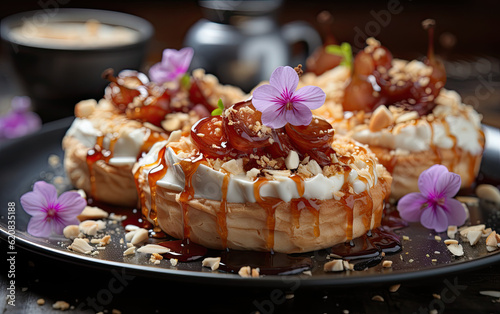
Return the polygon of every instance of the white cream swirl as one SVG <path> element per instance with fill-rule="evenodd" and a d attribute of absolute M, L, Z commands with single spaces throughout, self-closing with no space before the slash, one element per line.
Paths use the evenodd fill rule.
<path fill-rule="evenodd" d="M 144 142 L 147 132 L 146 128 L 141 128 L 135 129 L 129 128 L 129 129 L 120 133 L 114 145 L 113 153 L 113 157 L 109 159 L 109 164 L 116 166 L 128 165 L 132 166 L 136 161 L 138 155 Z M 96 128 L 94 126 L 90 119 L 75 118 L 71 126 L 67 131 L 66 136 L 71 136 L 79 140 L 87 148 L 93 148 L 99 136 L 104 136 L 103 143 L 103 148 L 108 150 L 114 135 L 109 133 L 104 134 Z"/>
<path fill-rule="evenodd" d="M 373 146 L 378 146 L 388 148 L 398 153 L 418 152 L 429 150 L 433 146 L 444 149 L 450 149 L 455 146 L 473 155 L 478 155 L 482 153 L 481 116 L 471 107 L 461 103 L 461 97 L 454 91 L 443 90 L 436 99 L 436 106 L 432 113 L 434 119 L 430 120 L 425 116 L 418 119 L 414 122 L 407 121 L 398 123 L 393 127 L 389 128 L 385 128 L 379 131 L 373 132 L 367 127 L 354 129 L 351 135 L 357 141 Z"/>
<path fill-rule="evenodd" d="M 226 174 L 230 176 L 227 188 L 227 202 L 234 203 L 256 202 L 254 191 L 255 180 L 244 173 L 235 175 L 216 170 L 201 163 L 192 177 L 192 185 L 194 189 L 194 198 L 209 199 L 218 201 L 222 200 L 223 179 Z M 302 196 L 307 199 L 313 199 L 324 200 L 336 198 L 336 193 L 340 191 L 344 183 L 344 173 L 327 176 L 320 173 L 312 177 L 304 179 L 304 192 Z M 275 174 L 273 179 L 263 184 L 258 192 L 263 197 L 273 197 L 288 202 L 292 199 L 300 197 L 296 181 L 285 175 Z M 168 168 L 165 176 L 157 181 L 155 185 L 177 192 L 183 191 L 185 186 L 185 177 L 183 169 L 179 164 L 181 160 L 169 146 L 165 152 L 166 163 Z M 361 162 L 353 166 L 347 178 L 349 183 L 353 188 L 354 193 L 358 194 L 373 187 L 377 182 L 378 178 L 377 167 L 373 167 Z M 166 145 L 167 141 L 163 141 L 155 144 L 148 153 L 137 163 L 136 168 L 153 163 L 158 160 L 158 155 L 161 149 Z M 149 169 L 142 169 L 144 178 L 148 177 Z M 148 198 L 147 202 L 152 201 Z"/>

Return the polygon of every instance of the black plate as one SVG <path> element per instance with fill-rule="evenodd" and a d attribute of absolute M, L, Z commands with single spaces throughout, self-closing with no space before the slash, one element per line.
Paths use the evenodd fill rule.
<path fill-rule="evenodd" d="M 410 241 L 403 241 L 403 251 L 385 257 L 393 262 L 393 268 L 382 268 L 381 264 L 364 271 L 351 271 L 339 273 L 323 273 L 323 265 L 327 260 L 325 251 L 310 252 L 314 265 L 311 276 L 302 274 L 291 276 L 263 276 L 259 278 L 243 278 L 238 275 L 214 271 L 201 267 L 201 262 L 180 263 L 174 268 L 167 260 L 163 260 L 160 265 L 151 265 L 144 254 L 137 254 L 130 257 L 123 257 L 124 245 L 119 243 L 124 234 L 122 225 L 108 224 L 108 232 L 114 230 L 111 243 L 96 256 L 91 256 L 75 253 L 65 249 L 71 242 L 63 237 L 47 239 L 33 237 L 26 232 L 29 217 L 22 208 L 19 201 L 21 195 L 31 189 L 34 182 L 41 179 L 51 182 L 59 182 L 61 189 L 66 189 L 64 173 L 61 165 L 54 167 L 48 163 L 49 156 L 56 155 L 62 160 L 61 140 L 73 119 L 64 119 L 45 125 L 41 131 L 32 135 L 0 145 L 0 202 L 0 234 L 4 240 L 8 237 L 7 217 L 8 202 L 16 203 L 16 244 L 30 250 L 50 257 L 82 265 L 104 269 L 121 268 L 140 276 L 150 276 L 185 282 L 194 282 L 215 285 L 234 285 L 252 287 L 272 287 L 281 288 L 312 287 L 335 287 L 365 284 L 379 284 L 399 282 L 469 270 L 500 262 L 500 250 L 488 254 L 483 237 L 477 245 L 472 247 L 467 243 L 463 243 L 465 255 L 457 258 L 450 254 L 442 241 L 447 238 L 445 233 L 439 234 L 441 241 L 435 239 L 435 233 L 422 227 L 417 223 L 396 232 L 409 237 Z M 475 224 L 481 222 L 499 231 L 500 223 L 500 210 L 486 206 L 470 206 L 471 221 Z M 491 156 L 483 160 L 482 173 L 498 176 L 499 154 L 498 145 L 488 145 L 485 156 Z M 499 133 L 498 128 L 484 127 L 488 139 L 495 138 L 488 143 L 498 143 Z"/>

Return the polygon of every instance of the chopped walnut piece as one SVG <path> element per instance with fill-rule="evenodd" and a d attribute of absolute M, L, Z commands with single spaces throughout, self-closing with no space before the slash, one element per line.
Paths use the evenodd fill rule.
<path fill-rule="evenodd" d="M 402 284 L 397 284 L 393 285 L 389 287 L 389 291 L 393 293 L 398 291 L 401 285 Z"/>
<path fill-rule="evenodd" d="M 67 225 L 63 230 L 63 234 L 66 238 L 70 239 L 74 239 L 77 238 L 80 232 L 79 230 L 79 226 L 77 225 Z"/>
<path fill-rule="evenodd" d="M 388 260 L 384 260 L 382 264 L 382 267 L 387 268 L 391 268 L 393 263 L 392 261 Z"/>
<path fill-rule="evenodd" d="M 384 298 L 383 297 L 379 295 L 374 295 L 376 296 L 373 296 L 371 300 L 374 301 L 380 302 L 384 302 Z"/>
<path fill-rule="evenodd" d="M 453 225 L 449 225 L 451 226 L 448 226 L 447 231 L 447 235 L 450 239 L 455 238 L 455 236 L 457 232 L 457 226 Z"/>
<path fill-rule="evenodd" d="M 497 231 L 493 231 L 486 239 L 486 245 L 488 246 L 495 247 L 498 245 L 499 239 L 498 241 L 498 236 L 496 232 Z"/>
<path fill-rule="evenodd" d="M 445 245 L 456 244 L 460 243 L 456 240 L 452 239 L 446 239 L 444 242 Z"/>
<path fill-rule="evenodd" d="M 136 247 L 132 246 L 128 248 L 123 252 L 123 256 L 125 256 L 135 254 L 135 251 Z"/>
<path fill-rule="evenodd" d="M 476 189 L 476 193 L 479 198 L 482 199 L 495 203 L 500 203 L 500 193 L 499 189 L 492 185 L 488 184 L 480 184 Z"/>
<path fill-rule="evenodd" d="M 245 172 L 244 170 L 243 163 L 243 159 L 239 158 L 240 159 L 232 159 L 228 161 L 221 165 L 221 168 L 228 172 L 229 173 L 235 175 L 237 175 Z"/>
<path fill-rule="evenodd" d="M 344 271 L 344 267 L 343 262 L 341 259 L 335 259 L 324 264 L 323 270 L 326 272 L 335 272 Z"/>
<path fill-rule="evenodd" d="M 79 226 L 79 231 L 87 235 L 94 236 L 96 235 L 98 230 L 99 230 L 99 227 L 97 222 L 93 220 L 86 220 L 82 222 L 81 222 Z"/>
<path fill-rule="evenodd" d="M 202 262 L 202 266 L 211 268 L 211 270 L 217 270 L 219 267 L 221 259 L 220 257 L 207 257 L 209 258 L 205 258 Z"/>
<path fill-rule="evenodd" d="M 81 118 L 86 118 L 90 116 L 95 110 L 97 105 L 97 101 L 93 99 L 88 99 L 90 100 L 83 100 L 76 104 L 74 111 L 76 117 Z"/>
<path fill-rule="evenodd" d="M 150 257 L 150 262 L 156 265 L 160 263 L 161 260 L 163 260 L 163 256 L 157 253 L 152 253 Z"/>
<path fill-rule="evenodd" d="M 89 245 L 88 242 L 83 239 L 79 238 L 76 238 L 70 246 L 68 246 L 68 248 L 76 252 L 87 254 L 91 254 L 93 249 L 92 246 Z"/>
<path fill-rule="evenodd" d="M 64 311 L 70 308 L 70 304 L 64 301 L 56 301 L 52 306 L 53 309 Z"/>
<path fill-rule="evenodd" d="M 259 277 L 259 268 L 252 269 L 250 266 L 242 266 L 238 272 L 238 274 L 242 277 Z"/>
<path fill-rule="evenodd" d="M 287 157 L 285 159 L 285 164 L 287 168 L 287 169 L 292 170 L 297 169 L 300 161 L 299 156 L 297 152 L 293 150 L 290 150 Z"/>
<path fill-rule="evenodd" d="M 374 111 L 370 119 L 369 126 L 369 130 L 372 132 L 377 132 L 393 124 L 394 122 L 394 117 L 393 115 L 385 105 L 381 105 Z"/>
<path fill-rule="evenodd" d="M 467 238 L 470 243 L 472 246 L 476 244 L 482 236 L 483 232 L 482 230 L 472 230 L 467 233 Z"/>
<path fill-rule="evenodd" d="M 171 251 L 170 250 L 170 249 L 160 245 L 156 244 L 146 244 L 146 245 L 141 247 L 136 251 L 140 253 L 153 254 L 163 254 Z"/>
<path fill-rule="evenodd" d="M 135 246 L 145 241 L 149 238 L 149 235 L 148 230 L 147 230 L 143 228 L 139 228 L 139 229 L 135 231 L 133 236 L 130 242 Z"/>
<path fill-rule="evenodd" d="M 457 256 L 463 256 L 464 254 L 463 248 L 461 244 L 449 244 L 451 245 L 447 245 L 448 250 L 454 255 Z"/>

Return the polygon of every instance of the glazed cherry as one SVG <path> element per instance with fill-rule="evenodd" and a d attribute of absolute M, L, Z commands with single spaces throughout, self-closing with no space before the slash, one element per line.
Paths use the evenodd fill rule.
<path fill-rule="evenodd" d="M 313 117 L 312 122 L 306 126 L 298 126 L 287 124 L 285 127 L 287 134 L 290 138 L 290 140 L 303 154 L 311 150 L 324 150 L 331 146 L 332 142 L 333 142 L 334 130 L 330 123 L 321 118 Z"/>
<path fill-rule="evenodd" d="M 162 87 L 153 84 L 149 84 L 146 86 L 137 87 L 143 100 L 139 106 L 129 106 L 126 110 L 127 118 L 138 120 L 144 122 L 148 122 L 161 128 L 161 123 L 167 114 L 171 112 L 170 103 L 171 95 L 171 91 Z M 145 100 L 145 99 L 147 99 L 147 104 Z"/>
<path fill-rule="evenodd" d="M 120 72 L 117 77 L 115 77 L 112 69 L 108 69 L 103 72 L 102 77 L 110 81 L 110 83 L 105 90 L 105 97 L 113 103 L 121 112 L 125 112 L 128 104 L 132 102 L 135 97 L 140 95 L 140 91 L 136 88 L 147 83 L 147 77 L 142 73 L 131 70 L 125 70 Z"/>
<path fill-rule="evenodd" d="M 269 140 L 271 136 L 271 129 L 262 125 L 261 118 L 261 112 L 257 111 L 250 100 L 238 103 L 227 109 L 223 119 L 226 136 L 231 146 L 240 151 L 246 153 L 252 153 L 256 149 L 272 145 Z"/>
<path fill-rule="evenodd" d="M 293 150 L 297 151 L 298 150 L 292 143 L 286 131 L 285 127 L 280 128 L 272 130 L 272 136 L 273 142 L 271 146 L 267 148 L 269 152 L 273 158 L 287 157 L 290 151 Z"/>
<path fill-rule="evenodd" d="M 206 98 L 201 89 L 197 79 L 193 77 L 191 80 L 189 90 L 189 98 L 191 103 L 195 105 L 199 104 L 206 108 L 210 113 L 214 108 L 213 106 L 209 104 Z"/>
<path fill-rule="evenodd" d="M 232 152 L 232 150 L 228 142 L 225 134 L 223 130 L 222 116 L 214 116 L 212 117 L 207 117 L 203 118 L 193 125 L 191 129 L 191 138 L 200 151 L 202 153 L 207 157 L 218 158 L 222 158 Z"/>
<path fill-rule="evenodd" d="M 435 58 L 433 46 L 433 21 L 425 21 L 429 34 L 429 45 L 428 56 L 424 63 L 432 69 L 430 73 L 419 73 L 417 78 L 409 79 L 407 75 L 415 73 L 408 73 L 406 69 L 393 69 L 392 56 L 388 50 L 377 43 L 372 43 L 355 57 L 353 75 L 350 83 L 346 88 L 343 103 L 344 109 L 350 111 L 364 110 L 368 112 L 372 111 L 381 104 L 392 105 L 412 111 L 416 111 L 422 116 L 432 111 L 435 106 L 435 100 L 446 81 L 446 76 L 444 65 Z"/>

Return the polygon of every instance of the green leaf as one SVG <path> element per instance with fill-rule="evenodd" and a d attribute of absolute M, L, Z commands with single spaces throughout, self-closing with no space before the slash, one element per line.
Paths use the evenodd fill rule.
<path fill-rule="evenodd" d="M 340 56 L 343 56 L 343 52 L 340 46 L 334 45 L 329 45 L 325 47 L 325 51 L 328 53 Z"/>
<path fill-rule="evenodd" d="M 340 45 L 329 45 L 325 47 L 325 51 L 328 53 L 340 56 L 342 57 L 340 64 L 352 68 L 353 60 L 352 49 L 350 44 L 346 42 L 344 42 Z"/>
<path fill-rule="evenodd" d="M 191 80 L 190 75 L 186 73 L 181 78 L 180 82 L 181 84 L 184 88 L 189 90 L 191 86 Z"/>
<path fill-rule="evenodd" d="M 218 108 L 214 109 L 211 113 L 212 116 L 221 115 L 223 112 L 225 108 L 223 103 L 222 100 L 223 99 L 219 99 L 217 104 Z"/>
<path fill-rule="evenodd" d="M 212 117 L 213 116 L 221 115 L 223 111 L 222 109 L 218 108 L 216 109 L 214 109 L 211 113 Z"/>

